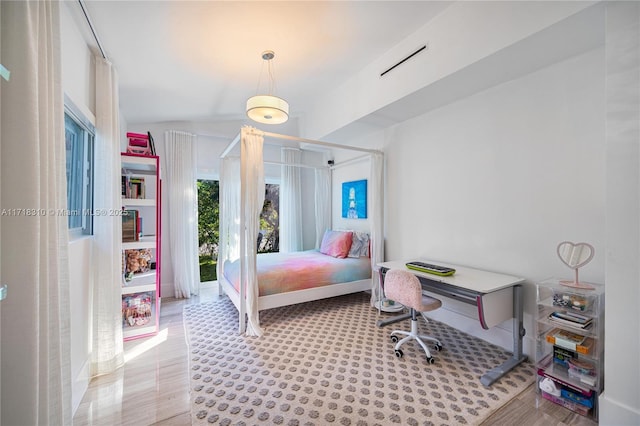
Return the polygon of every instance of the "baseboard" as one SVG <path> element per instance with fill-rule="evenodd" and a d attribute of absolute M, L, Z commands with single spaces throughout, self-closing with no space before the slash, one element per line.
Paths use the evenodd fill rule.
<path fill-rule="evenodd" d="M 72 386 L 72 412 L 74 416 L 86 392 L 90 381 L 90 359 L 86 359 L 84 363 L 77 376 L 73 379 Z"/>
<path fill-rule="evenodd" d="M 604 425 L 631 426 L 635 426 L 640 425 L 640 412 L 638 408 L 629 407 L 614 400 L 609 399 L 605 390 L 599 397 L 598 403 L 599 405 L 599 424 Z"/>

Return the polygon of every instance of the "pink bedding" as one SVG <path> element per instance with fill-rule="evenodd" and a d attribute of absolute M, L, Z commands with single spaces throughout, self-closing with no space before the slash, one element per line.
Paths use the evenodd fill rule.
<path fill-rule="evenodd" d="M 259 286 L 259 296 L 263 296 L 341 283 L 371 278 L 371 269 L 370 258 L 366 257 L 354 258 L 336 258 L 322 254 L 317 249 L 299 252 L 285 253 L 266 253 L 257 255 L 257 270 Z M 238 274 L 239 262 L 237 261 L 225 263 L 224 270 L 225 278 L 238 290 Z"/>

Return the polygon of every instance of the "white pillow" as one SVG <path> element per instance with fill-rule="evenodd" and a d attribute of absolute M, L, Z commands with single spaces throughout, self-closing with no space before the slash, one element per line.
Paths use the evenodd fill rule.
<path fill-rule="evenodd" d="M 356 258 L 361 257 L 369 257 L 369 235 L 365 232 L 353 231 L 352 238 L 352 244 L 349 252 L 348 257 Z"/>

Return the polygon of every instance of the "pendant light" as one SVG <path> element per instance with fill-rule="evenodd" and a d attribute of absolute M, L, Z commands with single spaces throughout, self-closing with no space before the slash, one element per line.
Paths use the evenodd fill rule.
<path fill-rule="evenodd" d="M 247 116 L 257 122 L 267 124 L 280 124 L 286 122 L 289 116 L 289 105 L 285 100 L 272 94 L 275 90 L 275 81 L 272 61 L 275 56 L 274 51 L 266 51 L 262 53 L 262 58 L 268 65 L 269 82 L 268 95 L 257 95 L 252 97 L 247 100 L 246 107 Z M 258 83 L 258 92 L 260 88 L 260 77 Z"/>

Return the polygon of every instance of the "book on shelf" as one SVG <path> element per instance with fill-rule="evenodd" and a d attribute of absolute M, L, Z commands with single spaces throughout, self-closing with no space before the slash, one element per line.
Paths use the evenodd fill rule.
<path fill-rule="evenodd" d="M 579 356 L 576 352 L 554 345 L 553 348 L 553 362 L 569 369 L 569 361 Z"/>
<path fill-rule="evenodd" d="M 128 185 L 128 181 L 127 176 L 123 175 L 121 177 L 121 194 L 122 198 L 127 198 L 128 190 L 127 191 Z"/>
<path fill-rule="evenodd" d="M 591 327 L 592 323 L 592 318 L 576 314 L 569 312 L 559 311 L 555 311 L 548 316 L 549 320 L 557 323 L 581 329 L 587 329 Z"/>
<path fill-rule="evenodd" d="M 122 242 L 132 242 L 139 241 L 139 233 L 138 229 L 139 223 L 138 224 L 139 212 L 136 210 L 124 210 L 122 217 Z"/>
<path fill-rule="evenodd" d="M 138 241 L 142 238 L 143 234 L 143 218 L 139 215 L 137 215 L 136 222 L 136 227 L 137 241 Z"/>
<path fill-rule="evenodd" d="M 145 177 L 133 177 L 122 175 L 121 192 L 123 198 L 136 199 L 146 199 Z"/>

